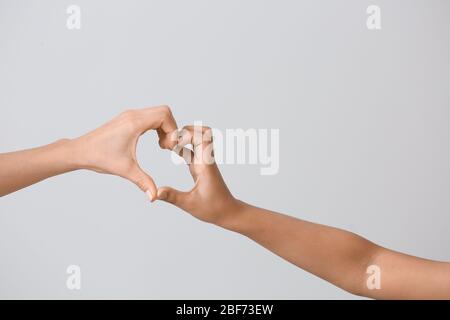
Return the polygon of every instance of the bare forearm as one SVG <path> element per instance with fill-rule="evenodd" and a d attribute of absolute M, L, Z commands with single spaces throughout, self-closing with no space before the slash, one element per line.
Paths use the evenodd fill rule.
<path fill-rule="evenodd" d="M 196 184 L 188 193 L 164 186 L 158 190 L 158 199 L 171 203 L 188 212 L 199 219 L 245 235 L 291 263 L 352 293 L 373 298 L 393 299 L 416 298 L 432 299 L 441 298 L 450 299 L 450 263 L 427 260 L 396 252 L 379 246 L 351 232 L 305 221 L 249 205 L 234 198 L 225 183 L 216 164 L 209 161 L 203 161 L 211 135 L 210 128 L 205 127 L 185 126 L 181 141 L 177 145 L 184 152 L 176 152 L 184 158 L 188 155 L 190 172 Z M 195 138 L 199 133 L 206 135 L 206 139 Z M 194 146 L 194 150 L 183 148 L 187 144 Z M 206 152 L 206 160 L 211 152 Z"/>
<path fill-rule="evenodd" d="M 152 107 L 125 111 L 100 127 L 76 139 L 65 139 L 45 146 L 27 150 L 0 154 L 0 197 L 50 177 L 78 169 L 89 169 L 100 173 L 111 174 L 127 179 L 135 184 L 148 195 L 152 202 L 156 199 L 157 188 L 152 178 L 140 168 L 137 161 L 136 152 L 136 147 L 139 137 L 150 129 L 157 130 L 160 146 L 165 149 L 172 149 L 177 142 L 172 138 L 172 133 L 176 132 L 177 126 L 169 107 L 165 106 Z"/>
<path fill-rule="evenodd" d="M 366 297 L 386 299 L 450 299 L 450 264 L 448 263 L 423 259 L 387 249 L 379 246 L 357 235 L 347 231 L 301 220 L 285 215 L 252 206 L 239 201 L 236 206 L 226 216 L 231 217 L 218 223 L 221 227 L 243 234 L 286 260 L 307 271 L 349 292 Z M 374 267 L 379 270 L 380 286 L 375 288 L 368 285 L 369 278 L 368 267 Z"/>
<path fill-rule="evenodd" d="M 380 250 L 378 246 L 355 234 L 342 230 L 301 220 L 285 215 L 259 208 L 240 202 L 235 216 L 221 225 L 228 229 L 242 234 L 250 238 L 279 256 L 303 269 L 348 291 L 357 294 L 364 294 L 366 280 L 366 269 L 370 265 L 375 254 Z"/>
<path fill-rule="evenodd" d="M 63 139 L 48 145 L 36 148 L 20 151 L 0 154 L 0 197 L 33 184 L 50 177 L 74 170 L 76 168 L 73 159 L 73 150 L 71 140 Z"/>

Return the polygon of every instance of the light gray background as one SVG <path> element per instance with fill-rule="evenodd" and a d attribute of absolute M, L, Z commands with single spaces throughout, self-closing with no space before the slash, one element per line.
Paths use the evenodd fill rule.
<path fill-rule="evenodd" d="M 75 137 L 93 129 L 128 107 L 170 104 L 180 126 L 198 120 L 217 128 L 280 128 L 280 174 L 273 176 L 259 176 L 259 167 L 248 165 L 225 165 L 220 168 L 234 195 L 251 203 L 324 224 L 345 228 L 390 248 L 433 259 L 450 260 L 450 152 L 450 85 L 450 1 L 317 1 L 201 0 L 187 1 L 0 1 L 0 153 L 45 144 L 64 137 Z M 76 172 L 53 178 L 0 199 L 0 298 L 356 298 L 293 266 L 241 236 L 198 221 L 174 207 L 161 203 L 150 204 L 133 184 L 115 177 L 86 172 Z M 170 184 L 187 189 L 192 182 L 184 167 L 171 164 L 169 154 L 159 150 L 153 133 L 142 137 L 138 156 L 159 185 Z M 69 291 L 66 287 L 66 267 L 72 263 L 82 266 L 82 291 Z M 82 8 L 82 30 L 70 32 L 66 27 L 66 7 L 74 3 Z M 382 31 L 369 31 L 366 27 L 366 7 L 374 3 L 382 8 Z"/>

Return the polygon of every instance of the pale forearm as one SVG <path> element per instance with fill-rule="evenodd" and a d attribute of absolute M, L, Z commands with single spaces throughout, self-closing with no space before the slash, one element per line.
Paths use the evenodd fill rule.
<path fill-rule="evenodd" d="M 33 184 L 50 177 L 74 170 L 76 169 L 73 152 L 72 140 L 64 139 L 48 145 L 36 148 L 20 151 L 0 154 L 0 197 Z"/>
<path fill-rule="evenodd" d="M 0 197 L 50 177 L 78 169 L 89 169 L 100 173 L 111 174 L 127 179 L 135 184 L 148 195 L 152 202 L 156 199 L 157 188 L 152 178 L 140 168 L 137 161 L 136 152 L 136 147 L 139 137 L 150 129 L 157 130 L 160 146 L 165 149 L 172 149 L 176 143 L 171 133 L 176 133 L 177 126 L 169 107 L 165 106 L 129 110 L 125 111 L 100 127 L 74 140 L 64 139 L 45 146 L 27 150 L 0 154 Z"/>

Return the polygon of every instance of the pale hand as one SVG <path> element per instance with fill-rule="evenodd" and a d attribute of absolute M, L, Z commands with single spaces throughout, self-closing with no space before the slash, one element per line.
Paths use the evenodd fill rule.
<path fill-rule="evenodd" d="M 172 149 L 176 144 L 176 134 L 177 126 L 169 107 L 165 106 L 141 109 L 129 110 L 122 113 L 107 123 L 93 131 L 71 141 L 73 148 L 73 158 L 77 169 L 86 169 L 93 170 L 100 173 L 105 173 L 119 176 L 129 180 L 138 186 L 142 191 L 146 192 L 152 201 L 156 200 L 157 188 L 152 178 L 140 167 L 136 157 L 136 148 L 139 137 L 148 130 L 153 129 L 157 130 L 160 146 L 164 149 Z"/>

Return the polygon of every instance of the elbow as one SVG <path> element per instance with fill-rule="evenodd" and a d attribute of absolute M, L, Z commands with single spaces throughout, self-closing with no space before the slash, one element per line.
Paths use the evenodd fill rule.
<path fill-rule="evenodd" d="M 379 265 L 379 257 L 385 249 L 371 242 L 367 247 L 364 254 L 362 254 L 359 258 L 355 260 L 353 267 L 351 269 L 353 275 L 348 283 L 350 284 L 346 291 L 357 296 L 369 298 L 375 298 L 379 297 L 379 292 L 381 288 L 381 269 Z"/>
<path fill-rule="evenodd" d="M 356 235 L 352 235 L 357 238 L 352 243 L 358 243 L 346 256 L 343 260 L 346 262 L 340 272 L 335 275 L 333 283 L 342 289 L 356 296 L 371 298 L 377 298 L 381 287 L 381 269 L 379 265 L 380 257 L 385 249 L 367 240 Z"/>

